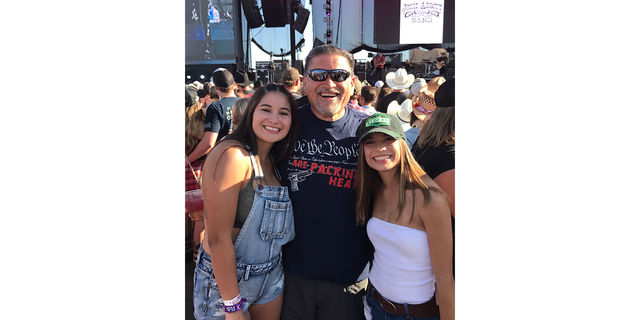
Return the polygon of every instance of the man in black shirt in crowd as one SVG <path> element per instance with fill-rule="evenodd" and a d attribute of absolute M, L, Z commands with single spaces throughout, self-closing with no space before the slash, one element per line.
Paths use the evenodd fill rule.
<path fill-rule="evenodd" d="M 212 74 L 214 86 L 218 93 L 220 100 L 212 103 L 206 108 L 205 130 L 204 137 L 188 157 L 189 162 L 195 161 L 203 155 L 208 153 L 218 141 L 231 132 L 232 126 L 232 115 L 231 110 L 233 105 L 239 98 L 235 95 L 234 90 L 236 87 L 233 76 L 229 71 L 223 68 L 219 68 Z M 185 166 L 189 165 L 185 158 Z"/>

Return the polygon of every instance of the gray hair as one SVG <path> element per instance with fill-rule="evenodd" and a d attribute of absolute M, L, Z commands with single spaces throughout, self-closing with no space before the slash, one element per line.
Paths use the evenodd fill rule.
<path fill-rule="evenodd" d="M 322 55 L 339 55 L 344 56 L 347 60 L 349 64 L 350 70 L 349 70 L 352 76 L 354 75 L 355 60 L 352 54 L 345 50 L 339 48 L 332 45 L 322 45 L 314 48 L 310 51 L 306 58 L 305 63 L 305 73 L 309 72 L 308 67 L 312 59 L 317 56 Z"/>

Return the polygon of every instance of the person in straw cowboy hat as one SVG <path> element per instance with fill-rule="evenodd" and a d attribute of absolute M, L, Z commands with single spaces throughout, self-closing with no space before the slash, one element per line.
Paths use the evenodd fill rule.
<path fill-rule="evenodd" d="M 405 69 L 401 68 L 396 71 L 388 73 L 386 76 L 386 83 L 393 89 L 392 93 L 381 99 L 377 104 L 376 109 L 380 112 L 387 113 L 388 106 L 390 105 L 392 101 L 396 101 L 399 106 L 410 97 L 406 91 L 414 82 L 415 76 L 407 73 Z"/>
<path fill-rule="evenodd" d="M 412 98 L 413 104 L 413 111 L 423 124 L 427 122 L 431 117 L 431 115 L 436 108 L 434 97 L 435 93 L 442 84 L 446 81 L 444 77 L 436 77 L 429 81 L 426 85 L 419 89 L 417 95 Z"/>

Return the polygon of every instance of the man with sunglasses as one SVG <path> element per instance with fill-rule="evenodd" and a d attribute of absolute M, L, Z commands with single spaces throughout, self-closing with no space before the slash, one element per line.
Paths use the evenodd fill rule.
<path fill-rule="evenodd" d="M 355 220 L 355 184 L 358 153 L 357 128 L 362 121 L 367 118 L 367 114 L 347 107 L 355 80 L 353 55 L 329 44 L 313 48 L 306 59 L 303 88 L 310 102 L 299 108 L 300 130 L 294 153 L 288 162 L 277 169 L 288 187 L 294 211 L 295 238 L 283 247 L 283 263 L 285 271 L 285 282 L 284 299 L 281 320 L 294 320 L 364 319 L 362 299 L 368 282 L 368 262 L 372 259 L 373 251 L 364 226 L 357 226 Z"/>

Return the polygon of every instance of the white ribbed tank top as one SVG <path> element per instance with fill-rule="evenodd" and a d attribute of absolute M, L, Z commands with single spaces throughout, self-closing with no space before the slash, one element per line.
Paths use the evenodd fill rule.
<path fill-rule="evenodd" d="M 369 277 L 371 282 L 383 297 L 394 302 L 413 304 L 420 304 L 428 301 L 433 297 L 435 290 L 435 279 L 433 273 L 427 237 L 427 232 L 390 223 L 376 218 L 371 218 L 367 224 L 367 233 L 375 249 L 373 264 Z"/>

